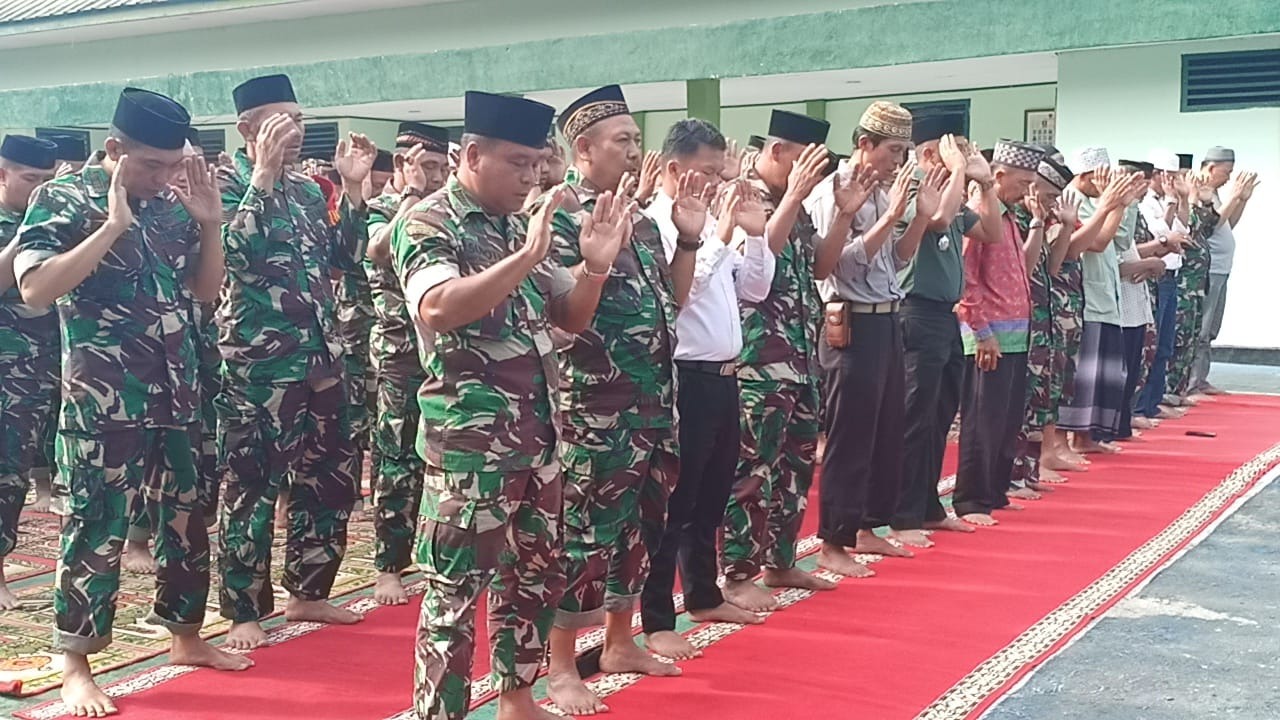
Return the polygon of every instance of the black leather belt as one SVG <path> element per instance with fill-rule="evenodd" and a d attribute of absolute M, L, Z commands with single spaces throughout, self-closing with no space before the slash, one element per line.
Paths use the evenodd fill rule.
<path fill-rule="evenodd" d="M 675 363 L 680 368 L 696 372 L 727 377 L 736 377 L 738 365 L 736 361 L 723 362 L 703 361 L 681 360 L 676 360 Z"/>

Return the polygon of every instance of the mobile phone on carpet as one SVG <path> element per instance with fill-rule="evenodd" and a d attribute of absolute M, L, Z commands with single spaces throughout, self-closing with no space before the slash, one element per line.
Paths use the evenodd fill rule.
<path fill-rule="evenodd" d="M 1203 431 L 1189 430 L 1184 433 L 1188 436 L 1196 437 L 1209 438 L 1216 438 L 1217 434 L 1215 432 Z"/>

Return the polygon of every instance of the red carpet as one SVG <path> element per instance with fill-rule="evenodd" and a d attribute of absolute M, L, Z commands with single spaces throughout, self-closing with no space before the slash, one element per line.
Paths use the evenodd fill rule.
<path fill-rule="evenodd" d="M 1135 556 L 1123 585 L 1097 584 L 1087 599 L 1076 596 L 1170 525 L 1242 465 L 1271 448 L 1279 440 L 1280 398 L 1234 397 L 1203 405 L 1193 416 L 1151 432 L 1118 456 L 1096 459 L 1093 468 L 1022 513 L 1000 512 L 1001 526 L 969 535 L 940 537 L 938 546 L 910 560 L 886 560 L 876 564 L 877 578 L 845 581 L 837 592 L 816 594 L 771 617 L 765 625 L 736 632 L 707 648 L 705 658 L 684 664 L 684 678 L 677 680 L 645 679 L 608 698 L 610 720 L 649 718 L 657 706 L 665 716 L 776 720 L 827 718 L 966 718 L 985 708 L 1039 659 L 1162 563 L 1262 473 L 1263 463 L 1233 490 L 1183 527 L 1172 545 L 1152 556 Z M 1083 622 L 1064 610 L 1048 622 L 1036 624 L 1075 597 Z M 1019 638 L 1016 652 L 969 674 Z M 1189 428 L 1217 431 L 1215 440 L 1186 437 Z M 965 685 L 933 704 L 964 678 Z"/>
<path fill-rule="evenodd" d="M 650 718 L 659 706 L 665 716 L 781 720 L 792 718 L 964 718 L 986 706 L 1036 662 L 1173 553 L 1261 474 L 1262 463 L 1225 485 L 1228 476 L 1279 441 L 1280 398 L 1235 397 L 1204 405 L 1190 418 L 1148 433 L 1148 437 L 1127 445 L 1125 454 L 1095 460 L 1095 467 L 1023 513 L 1001 512 L 1001 526 L 971 535 L 948 535 L 914 559 L 877 562 L 875 579 L 844 582 L 838 591 L 803 597 L 763 625 L 725 634 L 721 625 L 698 630 L 701 635 L 723 635 L 700 660 L 684 663 L 685 677 L 673 680 L 612 676 L 600 686 L 610 693 L 611 720 Z M 405 607 L 376 609 L 360 625 L 316 630 L 252 653 L 257 667 L 239 675 L 161 667 L 122 681 L 112 692 L 129 720 L 159 720 L 177 715 L 208 720 L 293 717 L 320 720 L 382 720 L 409 708 L 417 602 Z M 56 704 L 46 704 L 18 713 L 29 720 L 62 717 Z M 1189 438 L 1182 433 L 1192 428 L 1217 431 L 1217 439 Z M 484 677 L 488 652 L 481 647 L 476 658 L 477 679 Z M 1182 521 L 1174 522 L 1215 488 L 1220 490 Z M 817 512 L 808 513 L 805 534 L 814 532 Z M 1157 535 L 1166 542 L 1134 552 Z M 1076 596 L 1094 583 L 1086 598 Z"/>

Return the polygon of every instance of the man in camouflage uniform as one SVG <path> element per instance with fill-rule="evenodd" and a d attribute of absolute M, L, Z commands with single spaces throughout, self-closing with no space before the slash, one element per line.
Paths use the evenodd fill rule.
<path fill-rule="evenodd" d="M 56 300 L 64 348 L 62 408 L 57 447 L 61 494 L 54 501 L 64 518 L 54 594 L 57 644 L 65 656 L 62 696 L 71 714 L 97 716 L 115 712 L 114 704 L 94 683 L 87 657 L 109 645 L 119 582 L 121 548 L 132 516 L 143 502 L 157 534 L 158 571 L 155 604 L 149 620 L 173 634 L 171 662 L 244 670 L 251 661 L 215 650 L 199 637 L 209 586 L 209 548 L 195 467 L 198 411 L 197 344 L 182 286 L 202 301 L 215 298 L 223 278 L 223 257 L 219 241 L 220 211 L 214 180 L 202 159 L 185 159 L 182 150 L 190 120 L 186 110 L 169 98 L 130 87 L 120 97 L 102 163 L 44 185 L 36 193 L 19 232 L 14 274 L 27 304 L 41 308 Z M 169 191 L 168 180 L 187 161 L 189 191 Z"/>
<path fill-rule="evenodd" d="M 343 624 L 359 622 L 360 616 L 326 602 L 345 551 L 348 519 L 355 500 L 352 433 L 348 419 L 342 348 L 337 332 L 331 270 L 354 272 L 364 251 L 366 234 L 362 186 L 377 150 L 365 137 L 353 135 L 339 146 L 335 164 L 345 181 L 337 227 L 330 225 L 324 194 L 310 177 L 284 169 L 298 160 L 302 139 L 301 113 L 288 77 L 277 75 L 250 80 L 236 88 L 234 98 L 246 149 L 236 153 L 233 166 L 218 170 L 224 213 L 223 241 L 227 258 L 227 284 L 217 318 L 223 365 L 223 390 L 216 400 L 225 484 L 220 530 L 221 613 L 233 622 L 226 644 L 246 650 L 262 645 L 266 638 L 259 621 L 274 610 L 270 565 L 274 507 L 282 480 L 289 476 L 288 535 L 283 586 L 291 594 L 284 613 L 288 619 Z"/>
<path fill-rule="evenodd" d="M 552 405 L 558 373 L 547 318 L 571 333 L 585 331 L 596 309 L 602 286 L 630 226 L 630 207 L 607 192 L 598 199 L 590 229 L 578 239 L 583 262 L 571 271 L 546 258 L 551 245 L 551 219 L 564 193 L 557 189 L 530 222 L 519 213 L 534 183 L 554 109 L 523 98 L 468 92 L 460 165 L 455 177 L 398 223 L 392 239 L 393 261 L 421 342 L 428 332 L 433 341 L 424 347 L 426 379 L 420 392 L 421 422 L 418 447 L 427 464 L 417 558 L 426 578 L 416 649 L 415 706 L 419 719 L 455 720 L 468 714 L 477 600 L 492 583 L 489 611 L 492 687 L 500 693 L 499 718 L 552 718 L 533 701 L 531 689 L 544 657 L 546 638 L 565 587 L 561 566 L 562 485 L 555 459 L 557 432 Z"/>
<path fill-rule="evenodd" d="M 1022 236 L 1028 263 L 1031 307 L 1025 418 L 1017 439 L 1013 469 L 1011 498 L 1036 499 L 1042 478 L 1057 478 L 1053 471 L 1041 467 L 1044 431 L 1055 421 L 1061 388 L 1053 376 L 1056 371 L 1054 357 L 1056 344 L 1053 305 L 1054 278 L 1052 268 L 1055 252 L 1063 252 L 1069 244 L 1070 233 L 1075 223 L 1074 213 L 1056 204 L 1073 176 L 1066 166 L 1049 156 L 1041 160 L 1033 190 L 1024 203 L 1014 206 L 1014 215 Z"/>
<path fill-rule="evenodd" d="M 408 602 L 400 574 L 410 566 L 425 467 L 416 450 L 420 415 L 416 397 L 424 379 L 418 346 L 402 288 L 391 266 L 390 241 L 396 221 L 408 214 L 414 204 L 443 187 L 448 171 L 448 130 L 418 123 L 402 123 L 397 138 L 397 172 L 392 191 L 371 200 L 368 227 L 370 243 L 363 267 L 369 278 L 376 317 L 370 340 L 371 366 L 377 397 L 373 432 L 374 464 L 371 471 L 375 506 L 374 522 L 376 537 L 374 563 L 379 573 L 374 596 L 380 604 L 400 605 Z"/>
<path fill-rule="evenodd" d="M 54 176 L 57 146 L 50 141 L 9 134 L 0 145 L 0 459 L 0 611 L 17 608 L 17 598 L 7 589 L 2 560 L 16 548 L 19 519 L 28 490 L 28 481 L 38 468 L 44 469 L 44 503 L 48 504 L 48 469 L 52 455 L 46 454 L 46 442 L 58 393 L 59 344 L 57 315 L 50 309 L 25 306 L 13 279 L 13 259 L 17 249 L 14 239 L 34 189 Z"/>
<path fill-rule="evenodd" d="M 1220 215 L 1212 201 L 1212 189 L 1204 178 L 1193 174 L 1191 178 L 1194 194 L 1190 215 L 1190 229 L 1192 242 L 1185 248 L 1182 268 L 1177 279 L 1177 308 L 1175 348 L 1169 367 L 1165 398 L 1174 406 L 1185 404 L 1187 396 L 1193 391 L 1191 384 L 1199 337 L 1202 329 L 1205 299 L 1208 291 L 1210 256 L 1208 240 L 1220 223 Z"/>
<path fill-rule="evenodd" d="M 565 430 L 559 453 L 564 472 L 566 589 L 550 637 L 549 698 L 569 715 L 602 712 L 608 708 L 584 685 L 576 666 L 576 638 L 580 630 L 604 623 L 607 628 L 599 667 L 603 672 L 678 675 L 676 666 L 658 661 L 635 645 L 630 622 L 649 567 L 641 532 L 642 523 L 663 524 L 667 501 L 679 470 L 674 411 L 675 384 L 672 357 L 677 303 L 684 301 L 693 278 L 693 253 L 680 253 L 673 268 L 668 265 L 657 225 L 639 211 L 633 214 L 630 244 L 620 252 L 605 280 L 600 303 L 589 327 L 577 335 L 560 354 L 560 419 Z M 616 85 L 593 90 L 563 110 L 557 123 L 573 151 L 578 180 L 563 186 L 563 203 L 553 220 L 554 251 L 565 268 L 583 264 L 579 239 L 602 194 L 611 187 L 626 195 L 639 167 L 642 133 L 629 112 L 621 89 Z"/>
<path fill-rule="evenodd" d="M 769 612 L 779 607 L 772 594 L 754 583 L 762 569 L 766 586 L 830 590 L 834 584 L 795 568 L 796 544 L 813 476 L 818 433 L 817 334 L 822 312 L 813 271 L 815 225 L 801 204 L 824 177 L 830 161 L 824 144 L 830 127 L 826 121 L 774 109 L 767 140 L 751 166 L 743 169 L 742 180 L 759 194 L 771 223 L 770 248 L 777 258 L 771 288 L 763 302 L 742 302 L 743 348 L 740 358 L 741 453 L 723 527 L 722 562 L 726 578 L 725 599 L 751 612 Z"/>

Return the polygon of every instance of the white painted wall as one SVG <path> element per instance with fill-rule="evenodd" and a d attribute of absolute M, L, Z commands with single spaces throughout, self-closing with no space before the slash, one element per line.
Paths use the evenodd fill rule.
<path fill-rule="evenodd" d="M 1181 54 L 1280 47 L 1280 36 L 1262 36 L 1232 40 L 1153 45 L 1117 49 L 1063 53 L 1059 58 L 1057 121 L 1059 147 L 1069 156 L 1075 149 L 1090 145 L 1107 146 L 1112 158 L 1143 159 L 1153 146 L 1195 155 L 1197 165 L 1205 150 L 1214 145 L 1232 146 L 1237 152 L 1236 170 L 1258 171 L 1262 181 L 1236 229 L 1237 247 L 1229 288 L 1225 319 L 1218 345 L 1258 348 L 1280 348 L 1280 324 L 1275 318 L 1277 281 L 1280 277 L 1280 222 L 1275 212 L 1280 205 L 1280 107 L 1185 113 L 1180 110 Z"/>

